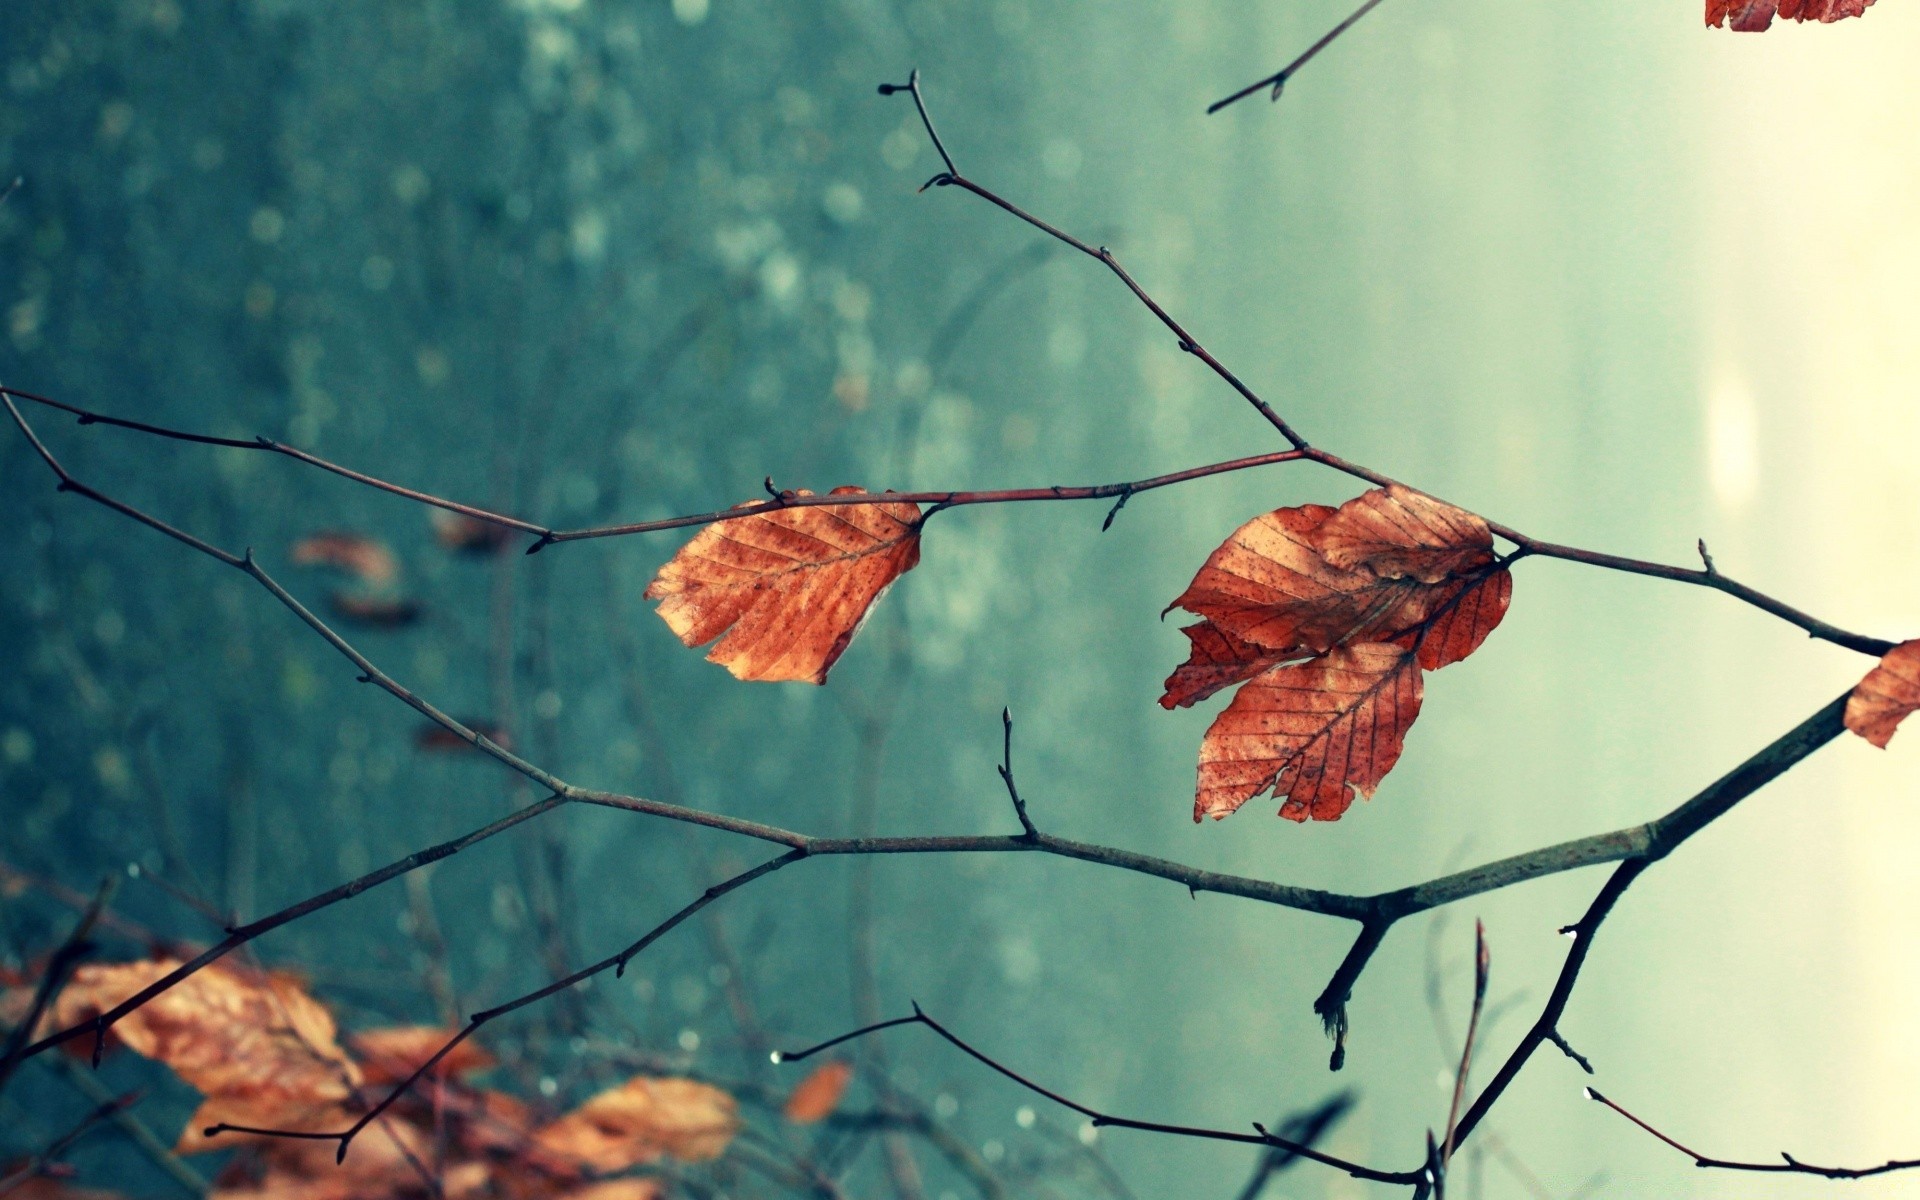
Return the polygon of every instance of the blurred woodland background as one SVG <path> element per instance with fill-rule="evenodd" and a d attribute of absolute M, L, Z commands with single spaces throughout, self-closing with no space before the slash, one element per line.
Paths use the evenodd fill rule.
<path fill-rule="evenodd" d="M 1125 259 L 1142 281 L 1313 441 L 1542 537 L 1689 565 L 1703 536 L 1724 570 L 1832 621 L 1884 637 L 1920 631 L 1919 346 L 1918 5 L 1890 0 L 1845 26 L 1707 33 L 1690 3 L 1632 0 L 1598 9 L 1480 0 L 1387 3 L 1267 104 L 1204 105 L 1282 64 L 1346 13 L 1346 2 L 1058 4 L 945 0 L 19 0 L 0 7 L 0 175 L 24 181 L 0 209 L 0 381 L 109 413 L 233 437 L 272 436 L 388 479 L 561 526 L 707 511 L 782 487 L 952 488 L 1108 482 L 1281 447 L 1103 271 L 954 189 L 914 192 L 940 166 L 908 103 L 873 90 L 918 66 L 943 137 L 968 174 Z M 404 684 L 569 779 L 823 834 L 1010 831 L 998 764 L 1003 705 L 1016 716 L 1015 771 L 1048 830 L 1259 877 L 1362 893 L 1654 816 L 1856 681 L 1867 663 L 1715 594 L 1552 563 L 1526 563 L 1502 637 L 1439 679 L 1397 774 L 1338 825 L 1295 827 L 1254 805 L 1222 824 L 1190 822 L 1193 752 L 1209 714 L 1153 704 L 1183 639 L 1156 616 L 1220 539 L 1255 512 L 1357 492 L 1328 471 L 1279 466 L 1136 497 L 1103 534 L 1104 503 L 953 512 L 824 687 L 740 684 L 677 643 L 639 595 L 681 534 L 560 545 L 533 557 L 449 549 L 423 508 L 269 456 L 171 443 L 35 417 L 74 474 L 226 547 L 246 547 Z M 629 967 L 487 1028 L 500 1086 L 557 1111 L 642 1069 L 724 1082 L 754 1130 L 747 1151 L 685 1173 L 688 1195 L 790 1195 L 785 1163 L 847 1159 L 846 1195 L 949 1195 L 1235 1197 L 1259 1158 L 1248 1149 L 1088 1128 L 913 1028 L 858 1045 L 847 1110 L 917 1113 L 920 1134 L 783 1123 L 777 1108 L 801 1072 L 766 1056 L 920 1004 L 994 1055 L 1084 1103 L 1137 1117 L 1242 1128 L 1355 1094 L 1324 1146 L 1401 1165 L 1444 1114 L 1469 987 L 1472 918 L 1488 924 L 1496 1053 L 1538 1007 L 1598 872 L 1558 876 L 1399 927 L 1355 993 L 1348 1068 L 1333 1076 L 1313 1001 L 1352 936 L 1346 925 L 1035 855 L 808 862 L 713 906 Z M 196 942 L 537 798 L 493 763 L 440 745 L 248 580 L 97 507 L 64 497 L 10 428 L 0 449 L 0 929 L 12 969 L 56 943 L 105 875 L 121 876 L 101 957 Z M 1919 736 L 1883 755 L 1849 738 L 1760 794 L 1637 888 L 1608 929 L 1566 1023 L 1604 1088 L 1703 1150 L 1861 1162 L 1920 1153 L 1909 1082 L 1919 1065 Z M 610 952 L 761 852 L 724 835 L 616 812 L 568 809 L 262 939 L 259 962 L 299 972 L 349 1029 L 455 1021 Z M 1542 1055 L 1469 1151 L 1471 1196 L 1920 1196 L 1920 1178 L 1845 1184 L 1713 1176 L 1582 1100 L 1573 1064 Z M 52 1054 L 25 1064 L 0 1101 L 0 1157 L 45 1148 L 98 1103 Z M 109 1121 L 66 1153 L 82 1184 L 159 1197 L 184 1187 Z M 97 1077 L 170 1145 L 197 1097 L 151 1062 L 111 1055 Z M 291 561 L 297 542 L 332 530 L 390 546 L 399 574 L 379 589 Z M 1267 1197 L 1364 1197 L 1385 1191 L 1309 1165 L 1273 1177 Z"/>

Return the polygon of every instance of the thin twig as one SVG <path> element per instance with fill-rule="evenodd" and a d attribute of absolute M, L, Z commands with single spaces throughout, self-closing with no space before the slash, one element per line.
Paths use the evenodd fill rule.
<path fill-rule="evenodd" d="M 777 1052 L 779 1062 L 799 1062 L 850 1040 L 904 1025 L 922 1025 L 977 1061 L 1021 1087 L 1087 1118 L 1096 1127 L 1111 1127 L 1273 1147 L 1343 1171 L 1354 1177 L 1385 1183 L 1410 1184 L 1415 1181 L 1414 1173 L 1381 1171 L 1318 1151 L 1309 1145 L 1267 1131 L 1257 1124 L 1254 1133 L 1158 1123 L 1116 1116 L 1088 1107 L 1036 1082 L 981 1051 L 926 1014 L 916 1002 L 912 1016 L 880 1022 L 794 1052 Z"/>
<path fill-rule="evenodd" d="M 1484 1008 L 1489 978 L 1490 961 L 1483 922 L 1475 921 L 1475 969 L 1473 998 L 1459 1065 L 1456 1074 L 1440 1155 L 1440 1174 L 1437 1186 L 1442 1186 L 1454 1151 L 1458 1120 L 1467 1085 L 1477 1035 Z"/>
<path fill-rule="evenodd" d="M 1695 1151 L 1589 1086 L 1584 1090 L 1588 1098 L 1612 1110 L 1655 1138 L 1692 1159 L 1696 1167 L 1756 1173 L 1797 1174 L 1817 1176 L 1835 1180 L 1853 1180 L 1920 1168 L 1920 1159 L 1892 1160 L 1870 1167 L 1822 1166 L 1802 1161 L 1782 1151 L 1780 1163 L 1719 1159 Z"/>
<path fill-rule="evenodd" d="M 1348 1114 L 1356 1104 L 1356 1098 L 1351 1091 L 1342 1091 L 1313 1107 L 1285 1119 L 1274 1127 L 1278 1137 L 1309 1146 L 1314 1145 Z M 1236 1200 L 1258 1200 L 1273 1176 L 1282 1173 L 1301 1160 L 1299 1155 L 1278 1146 L 1269 1146 L 1262 1155 L 1251 1176 Z"/>
<path fill-rule="evenodd" d="M 1027 839 L 1037 841 L 1041 836 L 1029 815 L 1026 803 L 1020 793 L 1014 780 L 1011 763 L 1011 742 L 1013 727 L 1010 708 L 1003 706 L 1003 759 L 998 768 L 998 772 L 1006 788 L 1010 800 Z"/>
<path fill-rule="evenodd" d="M 0 1196 L 5 1196 L 46 1172 L 63 1154 L 102 1122 L 126 1108 L 137 1099 L 136 1095 L 111 1098 L 97 1106 L 74 1127 L 28 1159 L 20 1168 L 0 1179 Z"/>
<path fill-rule="evenodd" d="M 135 1112 L 123 1108 L 111 1114 L 110 1119 L 128 1138 L 139 1152 L 145 1156 L 181 1190 L 192 1197 L 205 1197 L 210 1189 L 208 1182 L 171 1150 Z M 84 1097 L 96 1105 L 105 1105 L 113 1099 L 113 1093 L 88 1069 L 63 1054 L 40 1059 Z"/>
<path fill-rule="evenodd" d="M 610 971 L 622 975 L 627 964 L 666 933 L 723 896 L 805 857 L 805 852 L 796 850 L 766 861 L 713 886 L 620 951 L 507 1002 L 472 1015 L 458 1032 L 344 1130 L 339 1132 L 307 1132 L 221 1123 L 205 1128 L 204 1135 L 209 1138 L 225 1132 L 303 1140 L 337 1141 L 336 1161 L 343 1161 L 353 1139 L 438 1065 L 440 1061 L 486 1024 Z"/>
<path fill-rule="evenodd" d="M 1278 72 L 1254 82 L 1209 106 L 1206 111 L 1209 116 L 1263 89 L 1271 88 L 1270 100 L 1277 101 L 1291 76 L 1347 31 L 1383 0 L 1366 0 L 1354 12 L 1344 19 Z"/>
<path fill-rule="evenodd" d="M 0 1052 L 0 1089 L 4 1087 L 25 1056 L 24 1052 L 41 1020 L 66 984 L 70 970 L 94 950 L 90 935 L 117 891 L 118 875 L 108 875 L 67 936 L 51 955 L 25 1015 L 10 1033 Z"/>

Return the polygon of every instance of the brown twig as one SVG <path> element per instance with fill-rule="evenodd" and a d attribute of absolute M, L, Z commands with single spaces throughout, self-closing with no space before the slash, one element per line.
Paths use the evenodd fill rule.
<path fill-rule="evenodd" d="M 121 1108 L 112 1113 L 109 1118 L 132 1143 L 139 1152 L 145 1156 L 181 1190 L 190 1196 L 203 1197 L 209 1193 L 209 1183 L 175 1153 L 131 1109 Z M 87 1069 L 63 1054 L 41 1060 L 84 1097 L 97 1106 L 105 1106 L 114 1099 L 113 1093 Z"/>
<path fill-rule="evenodd" d="M 129 1106 L 138 1096 L 113 1097 L 102 1103 L 89 1113 L 74 1127 L 28 1159 L 20 1168 L 0 1179 L 0 1196 L 4 1196 L 18 1189 L 37 1177 L 48 1172 L 58 1158 L 101 1123 Z"/>
<path fill-rule="evenodd" d="M 1365 0 L 1359 7 L 1278 72 L 1252 83 L 1209 106 L 1205 112 L 1211 115 L 1263 89 L 1271 88 L 1270 100 L 1278 101 L 1287 81 L 1300 69 L 1376 7 L 1383 0 Z"/>
<path fill-rule="evenodd" d="M 1861 1168 L 1818 1165 L 1802 1161 L 1782 1151 L 1780 1163 L 1729 1160 L 1705 1155 L 1690 1148 L 1590 1086 L 1584 1091 L 1588 1098 L 1610 1109 L 1655 1138 L 1692 1159 L 1696 1167 L 1744 1172 L 1811 1175 L 1836 1180 L 1853 1180 L 1920 1168 L 1920 1159 L 1892 1160 L 1874 1166 Z"/>
<path fill-rule="evenodd" d="M 1484 1008 L 1489 978 L 1490 961 L 1483 922 L 1475 921 L 1475 969 L 1473 997 L 1459 1064 L 1455 1078 L 1444 1135 L 1441 1143 L 1439 1163 L 1440 1170 L 1435 1190 L 1443 1189 L 1445 1177 L 1453 1155 L 1460 1111 L 1465 1094 L 1477 1036 Z"/>
<path fill-rule="evenodd" d="M 916 1002 L 913 1006 L 913 1015 L 875 1023 L 795 1052 L 777 1052 L 779 1062 L 799 1062 L 845 1042 L 904 1025 L 921 1025 L 977 1061 L 1021 1087 L 1087 1118 L 1095 1127 L 1123 1128 L 1211 1140 L 1268 1146 L 1341 1170 L 1354 1177 L 1384 1183 L 1413 1184 L 1418 1173 L 1381 1171 L 1318 1151 L 1309 1145 L 1269 1132 L 1256 1123 L 1253 1133 L 1152 1122 L 1106 1114 L 1051 1090 L 986 1054 L 925 1013 Z"/>
<path fill-rule="evenodd" d="M 0 1051 L 0 1089 L 4 1087 L 24 1058 L 24 1051 L 40 1022 L 67 982 L 70 971 L 94 950 L 91 933 L 110 903 L 118 885 L 118 875 L 107 875 L 68 935 L 52 953 L 37 985 L 25 1016 L 9 1034 Z"/>
<path fill-rule="evenodd" d="M 665 934 L 719 898 L 806 856 L 803 851 L 791 851 L 716 884 L 621 951 L 507 1002 L 472 1015 L 466 1024 L 431 1056 L 398 1083 L 345 1130 L 338 1132 L 306 1132 L 220 1123 L 203 1131 L 208 1138 L 227 1132 L 305 1140 L 337 1141 L 337 1160 L 343 1161 L 353 1139 L 425 1076 L 432 1072 L 441 1060 L 486 1024 L 568 989 L 609 970 L 621 975 L 629 962 Z"/>
<path fill-rule="evenodd" d="M 1010 708 L 1003 707 L 1003 759 L 997 769 L 1027 840 L 1037 841 L 1041 836 L 1028 812 L 1026 802 L 1020 793 L 1014 779 L 1011 763 L 1011 742 L 1013 727 Z"/>

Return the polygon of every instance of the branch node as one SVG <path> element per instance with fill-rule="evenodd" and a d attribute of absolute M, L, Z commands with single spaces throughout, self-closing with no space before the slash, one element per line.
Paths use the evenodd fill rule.
<path fill-rule="evenodd" d="M 1549 1028 L 1546 1033 L 1547 1039 L 1559 1049 L 1563 1054 L 1574 1062 L 1589 1076 L 1596 1073 L 1589 1059 L 1574 1049 L 1556 1028 Z"/>
<path fill-rule="evenodd" d="M 1710 576 L 1718 576 L 1717 568 L 1705 542 L 1703 537 L 1697 540 L 1697 551 L 1703 563 L 1705 573 Z"/>
<path fill-rule="evenodd" d="M 935 502 L 922 512 L 916 523 L 916 528 L 922 528 L 932 516 L 955 505 L 955 497 L 951 492 L 948 495 Z"/>
<path fill-rule="evenodd" d="M 1127 504 L 1134 492 L 1131 483 L 1123 486 L 1118 499 L 1110 509 L 1102 523 L 1101 530 L 1104 533 L 1111 527 L 1117 515 Z"/>
<path fill-rule="evenodd" d="M 528 547 L 524 553 L 530 556 L 538 553 L 548 546 L 554 543 L 556 539 L 552 531 L 543 531 L 540 537 Z"/>

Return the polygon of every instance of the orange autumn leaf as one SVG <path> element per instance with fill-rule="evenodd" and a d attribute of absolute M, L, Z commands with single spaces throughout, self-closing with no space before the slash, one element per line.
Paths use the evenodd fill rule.
<path fill-rule="evenodd" d="M 387 587 L 397 580 L 399 571 L 398 561 L 393 553 L 384 543 L 362 535 L 333 531 L 312 535 L 297 542 L 291 548 L 291 561 L 298 566 L 316 565 L 329 566 L 347 572 L 371 587 Z"/>
<path fill-rule="evenodd" d="M 626 1177 L 595 1182 L 555 1194 L 554 1200 L 663 1200 L 667 1194 L 661 1181 L 653 1178 Z"/>
<path fill-rule="evenodd" d="M 526 1102 L 506 1093 L 487 1089 L 479 1089 L 442 1098 L 445 1103 L 461 1115 L 460 1142 L 464 1149 L 474 1154 L 495 1153 L 517 1154 L 529 1148 L 536 1120 L 534 1111 Z"/>
<path fill-rule="evenodd" d="M 1416 649 L 1423 669 L 1436 670 L 1466 658 L 1478 648 L 1503 618 L 1511 601 L 1512 575 L 1505 567 L 1447 584 L 1435 598 L 1430 616 L 1423 619 L 1423 625 L 1391 639 L 1392 644 Z"/>
<path fill-rule="evenodd" d="M 338 1046 L 333 1016 L 290 975 L 244 970 L 221 962 L 201 969 L 117 1021 L 111 1033 L 135 1053 L 161 1061 L 207 1098 L 182 1135 L 178 1151 L 184 1154 L 231 1145 L 234 1138 L 206 1139 L 204 1126 L 219 1122 L 310 1131 L 340 1127 L 361 1073 Z M 91 964 L 78 968 L 54 1005 L 54 1019 L 63 1026 L 78 1023 L 109 1009 L 179 966 L 178 960 L 166 958 L 121 964 Z"/>
<path fill-rule="evenodd" d="M 348 1042 L 359 1059 L 365 1080 L 371 1084 L 396 1084 L 406 1079 L 430 1059 L 458 1033 L 457 1029 L 432 1026 L 394 1026 L 361 1031 L 350 1035 Z M 486 1070 L 495 1065 L 495 1057 L 469 1037 L 458 1044 L 435 1064 L 429 1075 L 440 1078 L 458 1077 Z"/>
<path fill-rule="evenodd" d="M 1435 670 L 1470 655 L 1503 618 L 1511 596 L 1511 576 L 1494 565 L 1491 531 L 1480 517 L 1397 485 L 1367 492 L 1336 509 L 1314 504 L 1276 510 L 1246 523 L 1215 550 L 1174 604 L 1207 619 L 1186 631 L 1193 644 L 1189 662 L 1168 679 L 1164 707 L 1188 704 L 1257 672 L 1258 665 L 1323 653 L 1340 644 L 1375 641 L 1419 646 L 1422 667 Z"/>
<path fill-rule="evenodd" d="M 830 1060 L 807 1075 L 791 1092 L 783 1108 L 783 1115 L 788 1121 L 798 1124 L 817 1123 L 833 1113 L 838 1106 L 853 1076 L 852 1064 L 843 1060 Z"/>
<path fill-rule="evenodd" d="M 1186 590 L 1171 603 L 1205 618 L 1222 632 L 1285 657 L 1322 653 L 1348 640 L 1366 640 L 1377 631 L 1398 632 L 1424 618 L 1432 589 L 1417 580 L 1384 578 L 1370 572 L 1347 569 L 1328 562 L 1313 541 L 1314 534 L 1337 510 L 1311 504 L 1265 513 L 1242 526 L 1211 554 Z"/>
<path fill-rule="evenodd" d="M 822 682 L 884 590 L 919 561 L 919 506 L 908 501 L 776 509 L 714 524 L 702 530 L 659 570 L 644 596 L 660 601 L 657 612 L 684 644 L 695 647 L 721 637 L 707 657 L 743 680 Z M 858 487 L 839 487 L 831 495 L 863 495 Z"/>
<path fill-rule="evenodd" d="M 1473 572 L 1493 561 L 1492 533 L 1483 518 L 1395 483 L 1385 488 L 1369 490 L 1345 504 L 1314 530 L 1310 540 L 1327 561 L 1340 568 L 1362 568 L 1381 578 L 1413 578 L 1429 585 Z"/>
<path fill-rule="evenodd" d="M 1209 729 L 1201 745 L 1194 819 L 1222 818 L 1268 789 L 1284 799 L 1279 814 L 1294 821 L 1338 819 L 1350 805 L 1353 791 L 1368 798 L 1399 757 L 1405 733 L 1420 712 L 1423 678 L 1415 655 L 1402 647 L 1367 643 L 1343 647 L 1304 663 L 1274 667 L 1244 684 Z"/>
<path fill-rule="evenodd" d="M 1706 24 L 1711 27 L 1727 26 L 1737 31 L 1756 32 L 1768 30 L 1774 17 L 1803 22 L 1814 21 L 1829 23 L 1843 19 L 1862 16 L 1875 0 L 1706 0 Z"/>
<path fill-rule="evenodd" d="M 1844 721 L 1847 728 L 1880 748 L 1886 748 L 1897 727 L 1906 716 L 1920 708 L 1920 638 L 1902 643 L 1887 653 L 1855 688 L 1849 697 L 1844 712 Z"/>
<path fill-rule="evenodd" d="M 622 1171 L 669 1156 L 688 1162 L 709 1161 L 723 1153 L 740 1126 L 733 1097 L 707 1084 L 683 1078 L 641 1077 L 594 1096 L 573 1111 L 535 1131 L 532 1144 L 540 1150 L 587 1170 L 604 1173 Z"/>
<path fill-rule="evenodd" d="M 1190 706 L 1225 688 L 1242 682 L 1281 662 L 1286 656 L 1241 639 L 1210 621 L 1203 621 L 1181 629 L 1190 641 L 1189 659 L 1172 673 L 1164 683 L 1165 692 L 1158 702 L 1166 709 Z"/>

